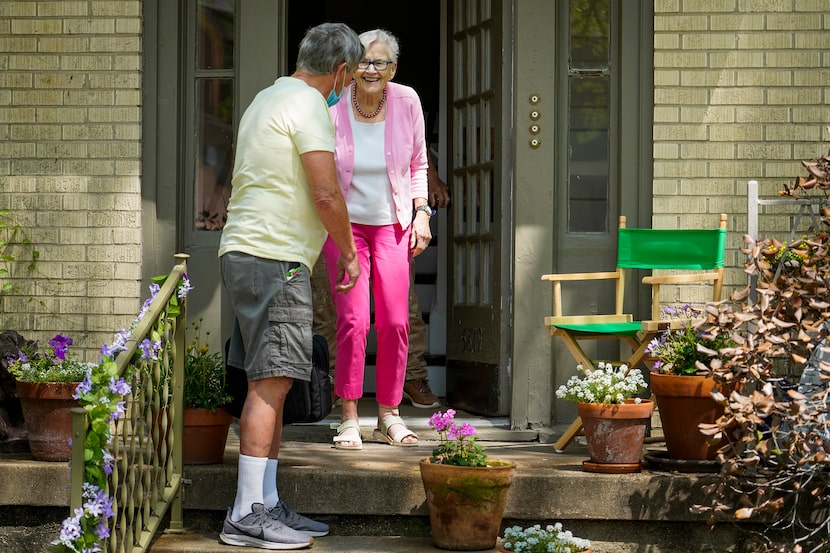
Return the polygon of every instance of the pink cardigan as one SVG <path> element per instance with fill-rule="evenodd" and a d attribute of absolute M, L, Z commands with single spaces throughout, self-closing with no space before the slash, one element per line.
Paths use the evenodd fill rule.
<path fill-rule="evenodd" d="M 386 87 L 387 99 L 384 146 L 387 160 L 387 174 L 391 183 L 397 218 L 403 230 L 411 224 L 413 216 L 413 198 L 427 198 L 427 159 L 423 113 L 420 100 L 413 88 L 388 81 Z M 330 109 L 335 127 L 335 157 L 338 179 L 344 197 L 348 196 L 354 165 L 354 143 L 348 110 L 351 109 L 351 89 L 352 84 L 344 92 L 343 99 Z"/>

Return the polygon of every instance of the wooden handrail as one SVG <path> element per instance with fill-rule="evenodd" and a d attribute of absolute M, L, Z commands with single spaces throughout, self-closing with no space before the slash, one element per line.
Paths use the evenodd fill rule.
<path fill-rule="evenodd" d="M 105 550 L 121 550 L 139 553 L 148 551 L 153 537 L 169 511 L 169 531 L 183 531 L 182 510 L 182 426 L 184 365 L 186 354 L 185 332 L 186 326 L 186 300 L 178 300 L 178 313 L 170 314 L 171 299 L 176 296 L 181 278 L 186 275 L 188 254 L 175 254 L 176 263 L 143 315 L 132 330 L 131 336 L 115 360 L 118 373 L 130 382 L 132 391 L 125 399 L 127 413 L 112 426 L 112 442 L 109 453 L 115 458 L 107 492 L 114 498 L 113 515 L 109 522 L 111 533 Z M 84 448 L 88 425 L 86 409 L 74 409 L 70 506 L 70 515 L 83 504 L 84 464 Z M 144 339 L 161 342 L 161 352 L 158 360 L 136 362 L 136 354 Z"/>

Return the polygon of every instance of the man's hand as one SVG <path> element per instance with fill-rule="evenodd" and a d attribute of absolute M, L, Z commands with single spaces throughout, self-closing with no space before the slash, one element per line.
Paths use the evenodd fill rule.
<path fill-rule="evenodd" d="M 427 174 L 428 186 L 428 202 L 431 207 L 436 208 L 443 208 L 448 206 L 450 202 L 450 197 L 448 189 L 445 182 L 441 179 L 437 171 L 431 151 L 428 155 L 429 162 Z"/>
<path fill-rule="evenodd" d="M 358 260 L 357 256 L 353 256 L 351 260 L 347 260 L 343 255 L 340 255 L 337 262 L 337 281 L 335 285 L 335 291 L 338 293 L 347 293 L 353 289 L 361 273 L 361 269 Z"/>

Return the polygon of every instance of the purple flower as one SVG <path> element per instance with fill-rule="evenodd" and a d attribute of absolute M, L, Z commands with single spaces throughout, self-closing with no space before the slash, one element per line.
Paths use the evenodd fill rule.
<path fill-rule="evenodd" d="M 153 300 L 153 296 L 145 300 L 137 315 L 137 316 L 134 320 L 136 323 L 140 321 L 149 309 L 150 306 Z"/>
<path fill-rule="evenodd" d="M 102 519 L 97 523 L 95 530 L 96 536 L 100 539 L 107 539 L 110 535 L 110 531 L 106 520 Z"/>
<path fill-rule="evenodd" d="M 468 423 L 463 423 L 460 429 L 461 436 L 465 437 L 476 436 L 476 431 L 474 427 Z"/>
<path fill-rule="evenodd" d="M 456 413 L 456 411 L 452 409 L 448 409 L 445 413 L 437 412 L 432 415 L 429 420 L 429 425 L 434 428 L 438 432 L 445 432 L 450 425 L 453 425 L 453 419 Z"/>
<path fill-rule="evenodd" d="M 47 343 L 52 347 L 55 357 L 61 361 L 67 360 L 66 359 L 68 349 L 73 343 L 72 338 L 58 334 Z"/>
<path fill-rule="evenodd" d="M 100 502 L 96 500 L 87 501 L 83 506 L 86 512 L 90 515 L 94 517 L 100 517 L 103 511 L 103 507 Z"/>
<path fill-rule="evenodd" d="M 187 274 L 185 273 L 182 278 L 181 284 L 179 286 L 177 290 L 177 297 L 180 299 L 184 299 L 187 295 L 193 288 Z"/>
<path fill-rule="evenodd" d="M 160 342 L 156 341 L 152 341 L 148 338 L 145 338 L 139 346 L 142 352 L 142 359 L 147 361 L 154 360 L 158 360 L 158 354 L 161 350 L 161 346 Z"/>
<path fill-rule="evenodd" d="M 443 420 L 440 412 L 435 412 L 430 418 L 428 422 L 429 426 L 433 428 L 437 431 L 440 432 L 444 430 L 443 424 Z"/>
<path fill-rule="evenodd" d="M 107 475 L 111 475 L 113 470 L 113 466 L 114 458 L 110 452 L 105 448 L 102 450 L 103 456 L 103 470 Z"/>
<path fill-rule="evenodd" d="M 72 397 L 75 399 L 80 399 L 81 396 L 90 392 L 92 388 L 92 383 L 91 379 L 92 375 L 92 370 L 88 369 L 86 375 L 84 379 L 76 388 L 76 390 Z"/>
<path fill-rule="evenodd" d="M 440 446 L 433 450 L 432 462 L 452 465 L 475 466 L 485 466 L 486 458 L 483 447 L 477 444 L 476 429 L 469 423 L 456 424 L 454 420 L 456 410 L 448 409 L 445 413 L 437 412 L 432 415 L 429 420 L 429 425 L 439 433 Z"/>
<path fill-rule="evenodd" d="M 18 352 L 18 359 L 19 359 L 21 363 L 25 363 L 29 362 L 29 359 L 27 355 L 22 350 Z"/>
<path fill-rule="evenodd" d="M 113 498 L 108 496 L 104 490 L 100 490 L 98 496 L 103 506 L 103 514 L 104 518 L 108 519 L 112 517 L 114 513 L 112 509 Z"/>
<path fill-rule="evenodd" d="M 105 344 L 102 346 L 101 351 L 102 356 L 106 358 L 113 358 L 120 352 L 126 349 L 126 344 L 131 337 L 131 331 L 124 329 L 120 329 L 115 335 L 115 339 L 111 345 Z"/>
<path fill-rule="evenodd" d="M 115 421 L 121 418 L 121 417 L 126 411 L 126 401 L 120 401 L 116 403 L 116 408 L 110 415 L 110 420 Z"/>
<path fill-rule="evenodd" d="M 84 490 L 88 493 L 83 494 L 88 500 L 82 505 L 87 514 L 94 517 L 100 517 L 107 519 L 111 517 L 113 513 L 112 508 L 112 498 L 108 496 L 105 491 L 93 486 Z"/>
<path fill-rule="evenodd" d="M 103 344 L 100 350 L 100 352 L 103 358 L 110 358 L 114 357 L 117 353 L 117 351 L 113 350 L 112 347 L 108 344 Z"/>
<path fill-rule="evenodd" d="M 81 525 L 80 521 L 84 514 L 82 509 L 75 509 L 75 517 L 70 517 L 64 520 L 62 526 L 59 539 L 63 544 L 69 544 L 81 536 Z"/>
<path fill-rule="evenodd" d="M 125 396 L 129 394 L 131 390 L 130 385 L 122 378 L 116 380 L 115 377 L 111 377 L 109 384 L 109 388 L 112 392 L 121 396 Z"/>

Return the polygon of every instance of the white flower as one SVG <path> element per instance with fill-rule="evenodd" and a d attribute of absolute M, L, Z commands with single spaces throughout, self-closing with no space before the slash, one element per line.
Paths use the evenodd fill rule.
<path fill-rule="evenodd" d="M 600 397 L 603 403 L 619 404 L 633 397 L 647 386 L 640 370 L 636 369 L 630 370 L 624 364 L 617 367 L 607 362 L 599 362 L 595 371 L 586 371 L 582 365 L 577 366 L 578 371 L 584 373 L 584 377 L 573 376 L 563 385 L 556 390 L 556 397 L 563 399 L 585 403 L 596 403 Z"/>

